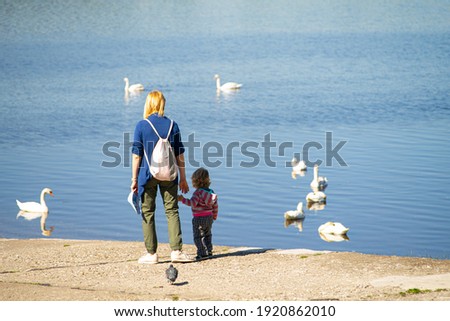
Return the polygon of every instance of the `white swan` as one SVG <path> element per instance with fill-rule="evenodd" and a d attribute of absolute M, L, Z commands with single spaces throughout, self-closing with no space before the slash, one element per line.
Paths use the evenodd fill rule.
<path fill-rule="evenodd" d="M 344 235 L 345 234 L 349 231 L 349 228 L 345 227 L 345 226 L 338 222 L 327 222 L 319 227 L 317 231 L 321 234 L 323 234 Z"/>
<path fill-rule="evenodd" d="M 126 76 L 124 79 L 125 83 L 125 89 L 124 87 L 125 92 L 133 92 L 144 91 L 144 86 L 141 84 L 134 84 L 130 86 L 129 84 L 129 80 Z"/>
<path fill-rule="evenodd" d="M 306 197 L 307 202 L 320 203 L 326 202 L 326 195 L 324 192 L 320 191 L 314 191 L 316 192 L 310 192 Z"/>
<path fill-rule="evenodd" d="M 302 160 L 300 161 L 295 157 L 293 157 L 292 161 L 291 159 L 292 171 L 292 178 L 295 179 L 297 175 L 304 176 L 305 176 L 305 172 L 307 169 L 306 163 Z"/>
<path fill-rule="evenodd" d="M 235 82 L 228 82 L 222 85 L 221 86 L 220 78 L 218 74 L 217 73 L 214 77 L 216 81 L 216 87 L 218 91 L 223 91 L 236 90 L 241 88 L 242 86 L 243 85 Z"/>
<path fill-rule="evenodd" d="M 45 201 L 44 196 L 47 194 L 51 194 L 49 195 L 53 196 L 53 191 L 49 188 L 45 188 L 41 191 L 40 198 L 40 203 L 34 202 L 27 202 L 23 203 L 17 200 L 16 201 L 17 204 L 20 210 L 26 212 L 49 213 L 48 212 L 48 208 Z"/>
<path fill-rule="evenodd" d="M 317 164 L 315 164 L 314 167 L 314 177 L 310 185 L 311 189 L 314 191 L 323 191 L 328 185 L 328 181 L 326 177 L 324 177 L 318 176 L 319 168 Z"/>
<path fill-rule="evenodd" d="M 296 210 L 290 210 L 285 212 L 284 215 L 285 219 L 297 219 L 303 217 L 304 217 L 303 204 L 302 202 L 299 202 Z"/>

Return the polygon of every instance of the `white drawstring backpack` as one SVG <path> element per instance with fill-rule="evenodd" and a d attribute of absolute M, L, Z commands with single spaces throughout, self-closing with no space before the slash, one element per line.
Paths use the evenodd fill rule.
<path fill-rule="evenodd" d="M 158 141 L 155 146 L 152 153 L 150 163 L 144 147 L 144 154 L 152 176 L 161 181 L 172 181 L 176 179 L 178 174 L 178 168 L 175 155 L 169 140 L 170 134 L 172 130 L 173 124 L 173 119 L 171 122 L 167 137 L 163 139 L 159 134 L 156 129 L 150 121 L 146 119 L 158 137 Z"/>

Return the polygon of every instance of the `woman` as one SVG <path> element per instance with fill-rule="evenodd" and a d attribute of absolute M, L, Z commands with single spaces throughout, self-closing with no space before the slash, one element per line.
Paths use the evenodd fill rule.
<path fill-rule="evenodd" d="M 138 263 L 154 264 L 158 263 L 157 246 L 158 246 L 155 223 L 156 198 L 158 186 L 163 200 L 168 224 L 169 242 L 171 249 L 171 262 L 190 262 L 194 260 L 182 252 L 182 235 L 178 209 L 177 191 L 179 186 L 182 193 L 187 193 L 189 189 L 185 173 L 184 150 L 178 125 L 174 122 L 169 138 L 170 142 L 175 154 L 179 171 L 179 177 L 172 181 L 161 181 L 153 177 L 150 172 L 148 163 L 144 157 L 144 148 L 149 160 L 159 137 L 148 122 L 149 120 L 158 132 L 160 137 L 167 137 L 171 122 L 170 118 L 164 117 L 165 99 L 161 91 L 152 91 L 147 97 L 144 108 L 143 118 L 136 126 L 134 134 L 132 166 L 131 190 L 139 195 L 142 202 L 142 226 L 145 246 L 148 252 L 139 259 Z"/>

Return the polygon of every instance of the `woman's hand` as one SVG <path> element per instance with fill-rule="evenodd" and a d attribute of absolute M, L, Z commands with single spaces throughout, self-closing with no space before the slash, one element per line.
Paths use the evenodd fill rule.
<path fill-rule="evenodd" d="M 131 192 L 132 190 L 136 195 L 138 192 L 138 187 L 137 180 L 133 180 L 130 187 L 131 188 Z"/>

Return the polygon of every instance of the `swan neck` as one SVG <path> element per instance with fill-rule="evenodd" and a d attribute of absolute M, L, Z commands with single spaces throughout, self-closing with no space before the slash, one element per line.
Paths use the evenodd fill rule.
<path fill-rule="evenodd" d="M 128 91 L 129 87 L 129 83 L 128 79 L 125 79 L 125 89 L 124 87 L 125 91 Z"/>
<path fill-rule="evenodd" d="M 314 179 L 317 180 L 318 178 L 318 166 L 315 166 L 314 169 Z"/>
<path fill-rule="evenodd" d="M 217 77 L 216 80 L 216 85 L 217 89 L 220 89 L 221 83 L 220 82 L 220 78 Z"/>
<path fill-rule="evenodd" d="M 45 194 L 45 193 L 46 192 L 42 191 L 40 197 L 40 201 L 41 205 L 46 206 L 45 197 L 44 198 Z"/>

